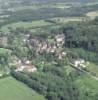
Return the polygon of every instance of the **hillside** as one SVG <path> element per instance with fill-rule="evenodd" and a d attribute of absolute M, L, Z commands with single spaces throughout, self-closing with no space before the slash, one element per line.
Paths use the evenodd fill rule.
<path fill-rule="evenodd" d="M 0 100 L 98 100 L 98 85 L 97 87 L 98 81 L 98 0 L 0 0 Z"/>

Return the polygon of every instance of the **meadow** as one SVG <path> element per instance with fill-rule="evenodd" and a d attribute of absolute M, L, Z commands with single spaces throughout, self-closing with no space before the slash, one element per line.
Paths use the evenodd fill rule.
<path fill-rule="evenodd" d="M 45 100 L 43 96 L 40 95 L 31 89 L 27 87 L 27 86 L 22 83 L 18 82 L 18 81 L 11 77 L 7 77 L 9 78 L 0 79 L 0 100 Z"/>

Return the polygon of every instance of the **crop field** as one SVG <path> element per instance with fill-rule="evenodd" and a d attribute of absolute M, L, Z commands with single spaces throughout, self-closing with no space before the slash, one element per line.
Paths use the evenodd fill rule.
<path fill-rule="evenodd" d="M 88 12 L 86 15 L 91 18 L 93 19 L 94 18 L 98 16 L 98 11 L 94 11 L 92 12 Z"/>
<path fill-rule="evenodd" d="M 36 92 L 29 88 L 25 85 L 19 82 L 13 78 L 11 77 L 7 77 L 9 78 L 0 79 L 0 100 L 44 100 L 43 96 L 40 95 L 36 93 Z"/>

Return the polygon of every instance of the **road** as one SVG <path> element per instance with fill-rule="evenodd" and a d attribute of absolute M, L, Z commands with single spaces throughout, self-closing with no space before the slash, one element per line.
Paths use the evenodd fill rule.
<path fill-rule="evenodd" d="M 89 72 L 84 70 L 79 67 L 75 67 L 75 65 L 71 63 L 69 63 L 73 68 L 77 70 L 87 74 L 88 75 L 92 78 L 98 81 L 98 77 L 97 77 L 93 75 Z"/>

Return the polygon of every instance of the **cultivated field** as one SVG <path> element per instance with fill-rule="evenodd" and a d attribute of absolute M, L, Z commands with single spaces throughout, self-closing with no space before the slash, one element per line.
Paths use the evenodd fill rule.
<path fill-rule="evenodd" d="M 0 100 L 44 100 L 44 98 L 43 97 L 32 90 L 25 85 L 17 81 L 13 78 L 11 77 L 7 77 L 9 78 L 0 79 Z"/>
<path fill-rule="evenodd" d="M 98 11 L 92 11 L 94 12 L 89 12 L 85 15 L 93 19 L 98 16 Z"/>

